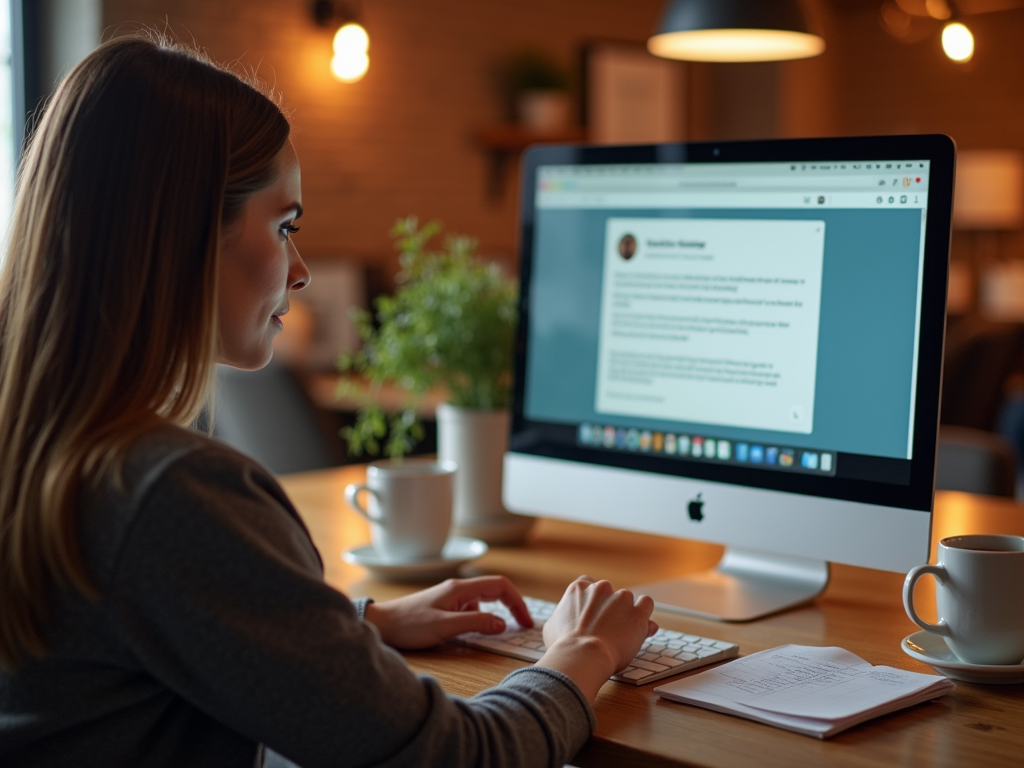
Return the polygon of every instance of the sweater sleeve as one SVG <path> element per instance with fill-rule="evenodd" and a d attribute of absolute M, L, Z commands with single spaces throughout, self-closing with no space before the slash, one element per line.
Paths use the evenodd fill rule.
<path fill-rule="evenodd" d="M 180 458 L 155 479 L 142 499 L 121 551 L 105 600 L 114 631 L 148 672 L 179 697 L 229 727 L 306 768 L 331 765 L 560 766 L 580 748 L 595 725 L 589 704 L 572 681 L 554 670 L 519 669 L 494 688 L 465 700 L 448 696 L 431 677 L 413 675 L 399 654 L 383 645 L 349 599 L 323 582 L 320 560 L 299 517 L 276 482 L 263 469 L 228 450 L 205 449 Z"/>

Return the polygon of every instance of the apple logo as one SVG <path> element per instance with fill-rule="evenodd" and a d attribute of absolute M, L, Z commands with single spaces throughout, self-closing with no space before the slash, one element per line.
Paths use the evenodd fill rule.
<path fill-rule="evenodd" d="M 702 499 L 702 493 L 698 493 L 697 497 L 688 504 L 688 513 L 691 520 L 699 522 L 703 520 L 703 508 L 704 502 Z"/>

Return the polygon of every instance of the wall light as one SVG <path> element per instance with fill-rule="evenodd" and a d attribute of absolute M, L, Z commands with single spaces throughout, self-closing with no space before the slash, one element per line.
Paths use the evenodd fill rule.
<path fill-rule="evenodd" d="M 313 18 L 319 26 L 330 27 L 337 23 L 341 24 L 333 38 L 333 54 L 330 65 L 331 72 L 335 78 L 343 82 L 350 83 L 360 80 L 369 68 L 369 36 L 365 29 L 358 21 L 355 13 L 348 7 L 330 0 L 316 0 L 313 4 Z"/>
<path fill-rule="evenodd" d="M 958 22 L 946 24 L 941 35 L 942 46 L 947 57 L 954 61 L 961 62 L 967 62 L 972 58 L 974 51 L 974 39 L 972 34 L 966 26 Z"/>
<path fill-rule="evenodd" d="M 368 34 L 362 26 L 351 21 L 339 28 L 333 39 L 333 46 L 334 54 L 331 61 L 331 71 L 336 78 L 344 82 L 355 82 L 362 78 L 368 69 L 369 63 L 368 51 L 369 43 Z"/>
<path fill-rule="evenodd" d="M 648 40 L 648 49 L 652 54 L 666 58 L 710 62 L 739 62 L 772 61 L 806 58 L 821 54 L 825 48 L 824 40 L 812 32 L 799 0 L 674 0 L 666 6 L 657 33 Z"/>

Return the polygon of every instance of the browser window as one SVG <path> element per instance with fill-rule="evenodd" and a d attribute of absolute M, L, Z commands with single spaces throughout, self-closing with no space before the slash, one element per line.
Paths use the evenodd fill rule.
<path fill-rule="evenodd" d="M 890 462 L 890 476 L 898 483 L 911 458 L 929 162 L 911 158 L 903 161 L 804 163 L 683 163 L 541 166 L 536 175 L 530 325 L 523 414 L 532 421 L 573 425 L 576 443 L 592 448 L 658 453 L 678 459 L 735 463 L 763 469 L 834 475 L 856 470 L 858 456 Z"/>

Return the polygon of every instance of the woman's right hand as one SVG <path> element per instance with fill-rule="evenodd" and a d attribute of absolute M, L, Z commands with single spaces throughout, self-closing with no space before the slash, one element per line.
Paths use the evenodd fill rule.
<path fill-rule="evenodd" d="M 657 631 L 658 625 L 650 619 L 654 607 L 653 600 L 646 595 L 635 598 L 629 590 L 615 590 L 609 582 L 582 576 L 571 583 L 543 629 L 544 642 L 548 650 L 536 666 L 558 669 L 572 678 L 593 703 L 600 686 L 613 674 L 626 667 L 639 649 L 644 639 Z"/>

